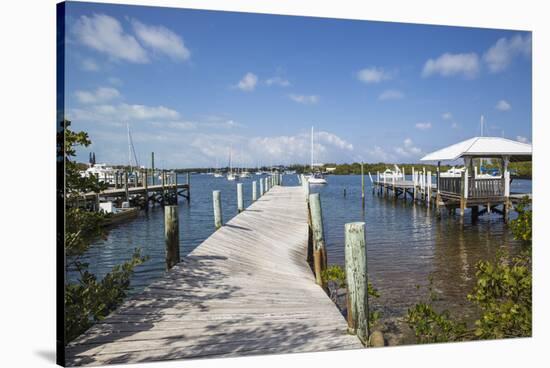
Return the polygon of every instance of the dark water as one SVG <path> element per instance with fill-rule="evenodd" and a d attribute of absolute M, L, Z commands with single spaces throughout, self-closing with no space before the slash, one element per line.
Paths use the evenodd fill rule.
<path fill-rule="evenodd" d="M 513 240 L 500 216 L 496 215 L 481 216 L 476 223 L 472 223 L 467 215 L 462 226 L 458 220 L 458 216 L 444 216 L 438 220 L 434 215 L 435 211 L 409 201 L 387 199 L 373 195 L 367 177 L 366 204 L 364 210 L 361 204 L 360 176 L 329 176 L 327 186 L 312 186 L 312 191 L 319 191 L 321 195 L 329 263 L 344 264 L 344 226 L 345 222 L 366 221 L 369 278 L 380 292 L 381 298 L 372 301 L 374 306 L 382 311 L 384 319 L 403 315 L 409 307 L 426 295 L 425 289 L 416 286 L 427 286 L 429 277 L 433 276 L 433 285 L 440 298 L 438 302 L 447 309 L 466 315 L 471 312 L 467 307 L 465 296 L 472 287 L 476 261 L 493 257 L 496 251 L 503 247 L 516 252 L 521 245 Z M 102 240 L 93 245 L 87 257 L 90 264 L 90 270 L 100 276 L 130 257 L 133 249 L 139 247 L 150 259 L 136 269 L 132 282 L 134 292 L 141 289 L 164 274 L 163 210 L 158 206 L 134 220 L 111 229 L 106 240 Z M 221 190 L 224 222 L 237 214 L 236 201 L 236 183 L 208 175 L 192 175 L 191 180 L 191 204 L 182 198 L 179 202 L 180 232 L 180 253 L 184 256 L 197 246 L 214 231 L 212 203 L 212 190 Z M 531 180 L 514 180 L 511 187 L 513 192 L 531 192 Z M 251 201 L 251 182 L 258 177 L 242 180 L 246 207 Z M 297 185 L 297 175 L 291 175 L 284 178 L 284 185 Z"/>

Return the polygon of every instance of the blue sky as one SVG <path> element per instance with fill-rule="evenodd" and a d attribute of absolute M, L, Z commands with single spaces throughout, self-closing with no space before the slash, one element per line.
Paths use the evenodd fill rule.
<path fill-rule="evenodd" d="M 315 126 L 315 161 L 320 162 L 347 162 L 363 160 L 367 162 L 415 162 L 426 153 L 479 134 L 481 114 L 485 117 L 485 134 L 531 142 L 531 34 L 527 32 L 360 21 L 101 4 L 68 3 L 66 15 L 66 113 L 74 128 L 88 131 L 93 142 L 92 148 L 79 151 L 78 159 L 86 162 L 90 149 L 96 153 L 97 162 L 128 164 L 127 123 L 130 127 L 140 165 L 149 164 L 150 151 L 154 151 L 159 165 L 171 167 L 226 166 L 230 148 L 237 163 L 243 165 L 309 163 L 310 127 Z"/>

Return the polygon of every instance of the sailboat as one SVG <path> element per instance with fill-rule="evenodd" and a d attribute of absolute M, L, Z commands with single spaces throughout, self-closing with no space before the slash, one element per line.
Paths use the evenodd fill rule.
<path fill-rule="evenodd" d="M 232 163 L 232 148 L 230 149 L 229 162 L 229 171 L 227 174 L 227 180 L 232 181 L 234 181 L 238 179 L 238 174 L 237 176 L 234 172 L 233 174 Z"/>
<path fill-rule="evenodd" d="M 215 178 L 219 178 L 223 177 L 223 175 L 219 168 L 218 161 L 217 157 L 216 159 L 216 168 L 214 172 L 213 171 L 213 175 Z"/>
<path fill-rule="evenodd" d="M 314 128 L 312 125 L 311 132 L 311 174 L 308 176 L 306 176 L 307 181 L 308 179 L 309 184 L 314 184 L 314 185 L 318 184 L 322 185 L 323 184 L 327 184 L 327 181 L 322 174 L 322 173 L 314 171 L 314 162 L 313 158 L 314 142 Z"/>

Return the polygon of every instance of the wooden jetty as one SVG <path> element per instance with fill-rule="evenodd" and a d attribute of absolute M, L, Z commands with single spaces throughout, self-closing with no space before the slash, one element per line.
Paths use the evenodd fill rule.
<path fill-rule="evenodd" d="M 487 212 L 495 212 L 505 216 L 518 203 L 526 196 L 531 199 L 532 195 L 528 193 L 516 193 L 510 192 L 508 184 L 500 178 L 480 178 L 466 177 L 442 178 L 437 175 L 419 173 L 412 171 L 412 180 L 401 179 L 397 180 L 385 179 L 387 180 L 372 179 L 373 193 L 397 199 L 407 200 L 407 198 L 434 207 L 438 210 L 445 209 L 451 211 L 460 210 L 460 214 L 464 217 L 464 209 L 470 208 L 474 217 L 481 215 Z M 417 175 L 423 175 L 422 179 Z"/>
<path fill-rule="evenodd" d="M 92 192 L 82 193 L 76 198 L 78 201 L 91 202 L 98 208 L 100 200 L 108 200 L 121 202 L 128 201 L 133 206 L 148 209 L 149 204 L 156 205 L 176 204 L 180 196 L 189 201 L 191 188 L 190 179 L 190 173 L 186 174 L 186 183 L 178 183 L 177 178 L 177 174 L 161 171 L 161 175 L 160 183 L 156 184 L 155 178 L 156 174 L 152 173 L 149 175 L 147 171 L 143 171 L 133 185 L 128 180 L 128 173 L 116 173 L 115 185 L 98 193 Z"/>
<path fill-rule="evenodd" d="M 304 352 L 348 349 L 364 347 L 358 338 L 347 333 L 347 321 L 316 281 L 310 266 L 306 261 L 309 241 L 308 210 L 304 188 L 274 186 L 256 201 L 214 233 L 173 268 L 160 280 L 153 283 L 142 292 L 130 298 L 116 311 L 69 344 L 66 350 L 66 362 L 68 366 L 142 362 L 183 358 L 220 357 L 253 354 Z"/>

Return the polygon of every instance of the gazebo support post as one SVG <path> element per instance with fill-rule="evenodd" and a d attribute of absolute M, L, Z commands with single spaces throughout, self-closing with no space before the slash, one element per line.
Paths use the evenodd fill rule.
<path fill-rule="evenodd" d="M 440 210 L 440 204 L 441 200 L 440 191 L 440 169 L 441 161 L 438 161 L 436 175 L 436 201 L 435 199 L 436 205 L 436 212 L 437 216 L 440 216 L 441 215 Z"/>
<path fill-rule="evenodd" d="M 510 192 L 510 174 L 508 170 L 509 159 L 510 160 L 509 156 L 503 156 L 502 161 L 502 176 L 504 193 L 503 214 L 504 222 L 507 223 L 508 221 L 508 215 L 510 207 L 510 198 L 509 200 Z"/>
<path fill-rule="evenodd" d="M 462 219 L 464 216 L 465 210 L 467 206 L 468 195 L 469 181 L 468 183 L 469 175 L 469 167 L 471 163 L 471 159 L 470 157 L 466 157 L 464 158 L 465 162 L 465 169 L 463 173 L 461 173 L 461 186 L 460 209 L 460 215 Z"/>

